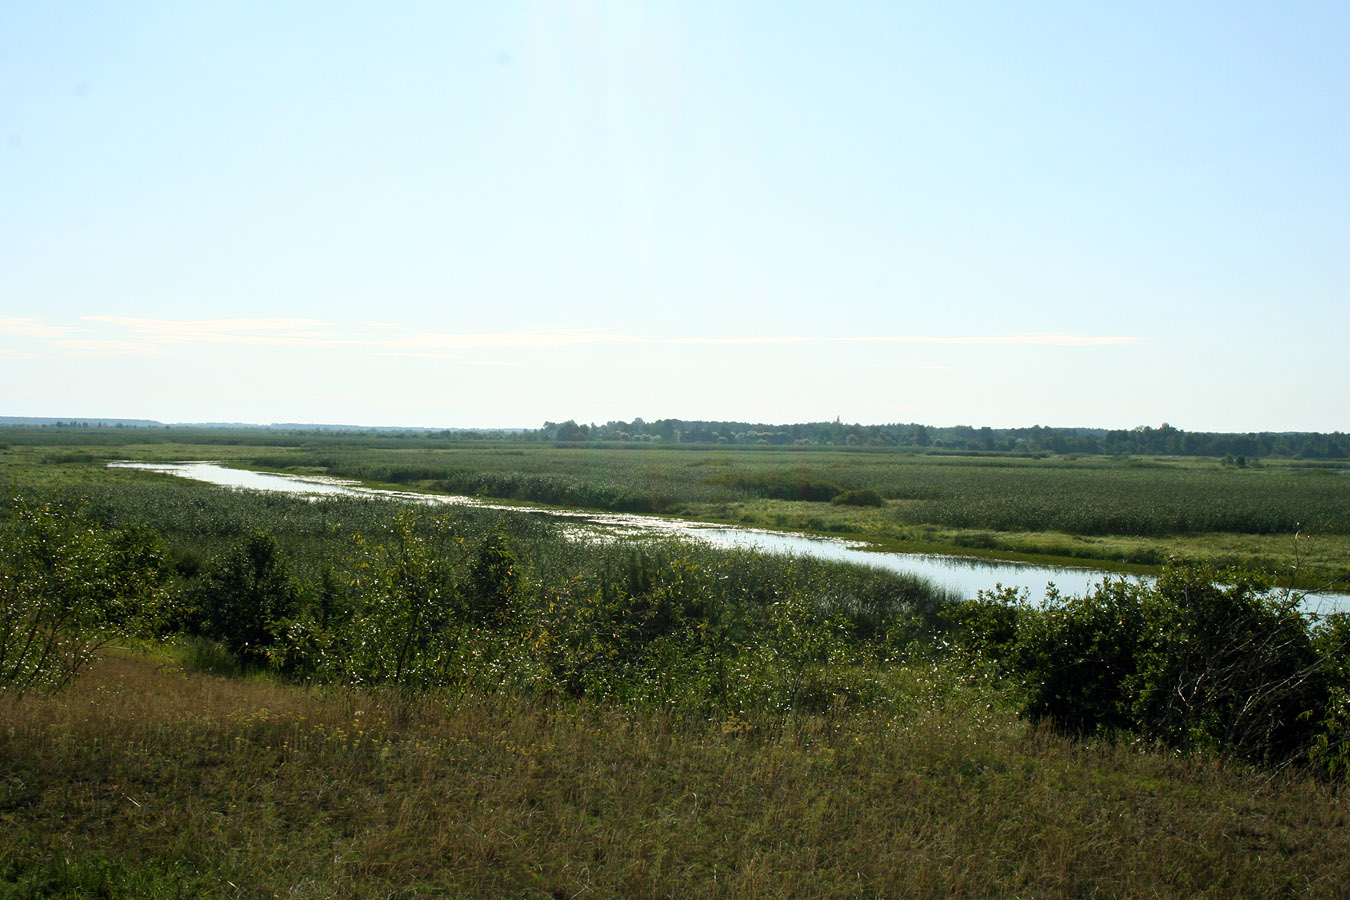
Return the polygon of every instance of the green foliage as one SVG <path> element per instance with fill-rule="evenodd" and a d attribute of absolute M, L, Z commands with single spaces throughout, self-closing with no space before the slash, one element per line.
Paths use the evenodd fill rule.
<path fill-rule="evenodd" d="M 845 619 L 837 614 L 831 615 L 820 609 L 811 594 L 798 589 L 794 581 L 790 580 L 769 607 L 762 639 L 758 642 L 762 663 L 767 669 L 779 703 L 785 708 L 804 707 L 818 709 L 827 708 L 833 699 L 827 674 L 835 666 L 843 664 L 850 655 L 850 632 Z"/>
<path fill-rule="evenodd" d="M 247 663 L 295 677 L 422 689 L 438 685 L 624 698 L 703 710 L 717 708 L 806 709 L 829 707 L 836 694 L 862 698 L 891 647 L 923 635 L 948 598 L 921 578 L 859 567 L 709 548 L 695 543 L 654 540 L 590 543 L 569 538 L 553 521 L 526 514 L 468 507 L 440 507 L 438 511 L 358 498 L 309 499 L 231 491 L 186 482 L 145 480 L 130 484 L 92 486 L 84 491 L 92 511 L 111 528 L 133 521 L 153 522 L 173 550 L 177 573 L 200 606 L 195 629 Z M 274 598 L 242 600 L 258 589 Z M 269 537 L 249 555 L 260 531 Z"/>
<path fill-rule="evenodd" d="M 435 682 L 445 670 L 457 620 L 464 607 L 455 579 L 462 556 L 463 540 L 455 537 L 449 521 L 441 516 L 420 520 L 416 510 L 406 509 L 398 513 L 389 532 L 380 539 L 357 536 L 351 588 L 359 600 L 340 652 L 327 661 L 327 669 L 354 683 L 392 683 L 406 687 L 419 687 Z"/>
<path fill-rule="evenodd" d="M 1131 686 L 1134 719 L 1144 725 L 1146 734 L 1174 747 L 1225 748 L 1253 761 L 1280 762 L 1304 756 L 1313 736 L 1316 718 L 1326 703 L 1325 687 L 1306 619 L 1299 613 L 1296 598 L 1266 592 L 1263 584 L 1242 573 L 1227 573 L 1222 584 L 1210 573 L 1194 569 L 1168 568 L 1153 591 L 1145 595 L 1143 617 L 1146 627 L 1137 657 L 1138 671 Z"/>
<path fill-rule="evenodd" d="M 482 541 L 469 568 L 469 606 L 473 617 L 479 621 L 500 624 L 505 622 L 511 615 L 513 602 L 519 589 L 521 567 L 508 535 L 500 530 L 492 530 Z"/>
<path fill-rule="evenodd" d="M 1330 615 L 1313 633 L 1313 643 L 1318 656 L 1321 661 L 1327 696 L 1311 755 L 1314 762 L 1325 771 L 1342 778 L 1350 775 L 1350 612 Z"/>
<path fill-rule="evenodd" d="M 1024 609 L 1028 604 L 1026 593 L 999 585 L 992 591 L 982 591 L 973 599 L 951 604 L 942 610 L 939 617 L 948 636 L 960 647 L 974 654 L 1004 664 L 1015 648 Z"/>
<path fill-rule="evenodd" d="M 299 588 L 290 575 L 287 558 L 269 531 L 258 531 L 212 562 L 195 585 L 196 610 L 201 633 L 220 642 L 244 664 L 268 664 L 288 621 L 298 612 Z"/>
<path fill-rule="evenodd" d="M 20 695 L 33 689 L 54 689 L 65 685 L 88 661 L 94 651 L 118 634 L 155 632 L 167 612 L 171 597 L 165 583 L 165 554 L 145 528 L 129 527 L 104 532 L 75 512 L 52 505 L 14 501 L 11 519 L 0 532 L 0 690 Z"/>
<path fill-rule="evenodd" d="M 239 673 L 239 661 L 218 642 L 199 636 L 194 636 L 187 639 L 183 651 L 184 664 L 192 671 L 207 673 L 222 677 L 227 677 Z"/>
<path fill-rule="evenodd" d="M 1052 592 L 1042 607 L 999 605 L 999 598 L 985 597 L 958 619 L 975 634 L 966 642 L 997 662 L 1022 685 L 1024 714 L 1075 734 L 1131 734 L 1180 750 L 1217 750 L 1265 764 L 1307 760 L 1327 726 L 1318 723 L 1328 712 L 1327 670 L 1334 658 L 1318 651 L 1307 619 L 1298 613 L 1296 597 L 1267 590 L 1265 584 L 1242 572 L 1217 573 L 1201 568 L 1169 567 L 1154 585 L 1109 580 L 1084 596 L 1063 598 Z"/>
<path fill-rule="evenodd" d="M 358 498 L 307 499 L 239 492 L 123 474 L 78 489 L 102 546 L 125 574 L 172 558 L 160 571 L 197 601 L 196 629 L 238 660 L 302 678 L 423 689 L 439 686 L 625 700 L 712 714 L 750 709 L 802 712 L 863 703 L 894 689 L 886 665 L 901 649 L 931 643 L 936 632 L 1013 675 L 1023 712 L 1077 734 L 1124 733 L 1179 749 L 1217 749 L 1266 763 L 1311 759 L 1328 770 L 1344 767 L 1347 679 L 1335 674 L 1334 642 L 1310 631 L 1291 605 L 1244 576 L 1169 573 L 1154 586 L 1108 583 L 1084 597 L 1052 597 L 1042 610 L 1000 595 L 950 609 L 943 594 L 921 580 L 859 568 L 660 540 L 582 541 L 541 517 L 490 509 L 409 507 Z M 788 449 L 760 452 L 633 452 L 593 483 L 622 497 L 857 496 L 890 497 L 884 517 L 914 517 L 925 508 L 1039 516 L 1040 494 L 1054 494 L 1064 515 L 1098 516 L 1096 488 L 1108 502 L 1133 491 L 1150 499 L 1156 521 L 1204 509 L 1206 490 L 1220 507 L 1237 497 L 1253 503 L 1289 483 L 1339 500 L 1339 477 L 1219 468 L 1187 470 L 1104 461 L 920 460 L 877 454 L 802 454 Z M 338 450 L 326 462 L 418 476 L 469 477 L 481 462 L 495 479 L 556 477 L 580 486 L 599 459 L 591 449 L 541 449 L 491 457 L 362 450 L 343 462 Z M 1283 516 L 1308 503 L 1309 492 L 1293 490 L 1273 503 Z M 1141 525 L 1142 507 L 1124 502 L 1122 528 Z"/>
<path fill-rule="evenodd" d="M 846 490 L 833 497 L 830 502 L 835 505 L 841 505 L 865 507 L 881 507 L 886 505 L 885 499 L 875 490 L 867 488 Z"/>
<path fill-rule="evenodd" d="M 579 572 L 556 587 L 528 631 L 530 643 L 546 662 L 549 680 L 558 688 L 572 695 L 623 696 L 674 701 L 700 684 L 707 659 L 704 638 L 714 643 L 727 622 L 711 610 L 716 600 L 701 595 L 704 574 L 693 560 L 669 554 L 658 548 L 603 548 L 592 557 L 590 571 Z"/>
<path fill-rule="evenodd" d="M 1129 691 L 1134 681 L 1141 638 L 1146 628 L 1142 607 L 1145 588 L 1126 581 L 1108 581 L 1081 597 L 1062 598 L 1053 594 L 1042 608 L 1022 607 L 1014 661 L 1025 680 L 1026 696 L 1024 712 L 1034 719 L 1050 718 L 1059 728 L 1077 734 L 1122 731 L 1136 725 Z"/>
<path fill-rule="evenodd" d="M 799 501 L 831 501 L 843 493 L 844 489 L 835 483 L 828 481 L 809 469 L 797 465 L 790 469 L 775 468 L 746 471 L 742 470 L 715 474 L 707 479 L 708 483 L 737 489 L 747 496 Z"/>

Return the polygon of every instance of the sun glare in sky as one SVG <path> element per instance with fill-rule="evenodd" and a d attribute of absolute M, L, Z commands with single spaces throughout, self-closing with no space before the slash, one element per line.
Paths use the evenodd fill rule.
<path fill-rule="evenodd" d="M 1347 430 L 1350 314 L 1350 4 L 433 3 L 53 4 L 17 0 L 0 9 L 0 415 L 484 427 L 641 418 L 1123 427 L 1167 421 L 1186 430 Z"/>

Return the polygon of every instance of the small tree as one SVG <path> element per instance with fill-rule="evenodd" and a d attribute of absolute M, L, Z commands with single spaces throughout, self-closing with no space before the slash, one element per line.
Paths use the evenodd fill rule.
<path fill-rule="evenodd" d="M 1313 640 L 1323 665 L 1323 674 L 1328 695 L 1311 755 L 1314 762 L 1326 773 L 1343 778 L 1350 775 L 1350 613 L 1336 613 L 1331 615 L 1314 631 Z"/>
<path fill-rule="evenodd" d="M 287 559 L 270 532 L 258 531 L 210 565 L 201 578 L 197 590 L 200 627 L 205 635 L 219 641 L 244 664 L 266 664 L 286 620 L 296 613 L 299 591 L 290 576 Z"/>
<path fill-rule="evenodd" d="M 15 519 L 0 534 L 0 690 L 21 694 L 34 689 L 57 689 L 70 681 L 100 647 L 119 633 L 153 631 L 161 620 L 168 605 L 164 554 L 150 534 L 136 529 L 103 530 L 75 514 L 49 505 L 35 506 L 17 502 Z"/>
<path fill-rule="evenodd" d="M 360 682 L 392 682 L 408 688 L 429 684 L 443 673 L 448 628 L 464 610 L 455 585 L 455 561 L 446 554 L 447 547 L 432 544 L 414 511 L 408 509 L 397 516 L 390 540 L 376 542 L 358 536 L 353 589 L 359 610 L 348 625 L 353 640 L 345 664 L 347 679 Z M 443 532 L 449 527 L 443 519 L 431 519 L 430 531 Z M 458 545 L 463 540 L 451 538 Z"/>
<path fill-rule="evenodd" d="M 469 573 L 471 610 L 478 621 L 491 624 L 503 624 L 510 616 L 510 609 L 520 577 L 518 559 L 508 539 L 502 532 L 494 530 L 484 539 L 470 567 Z"/>

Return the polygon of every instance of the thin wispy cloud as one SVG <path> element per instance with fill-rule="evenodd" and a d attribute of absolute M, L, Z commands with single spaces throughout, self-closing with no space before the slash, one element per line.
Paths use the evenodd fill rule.
<path fill-rule="evenodd" d="M 828 338 L 816 338 L 797 336 L 743 336 L 721 337 L 690 337 L 659 339 L 648 341 L 655 343 L 665 343 L 677 345 L 692 344 L 715 345 L 752 345 L 797 344 L 832 340 Z"/>
<path fill-rule="evenodd" d="M 587 329 L 514 332 L 409 334 L 369 341 L 372 346 L 417 348 L 455 350 L 510 349 L 541 349 L 593 344 L 643 343 L 648 341 L 638 337 Z"/>
<path fill-rule="evenodd" d="M 912 335 L 849 337 L 835 339 L 840 341 L 874 343 L 921 344 L 992 345 L 1069 346 L 1104 346 L 1137 343 L 1141 338 L 1130 336 L 1112 336 L 1057 334 L 1032 334 L 1028 335 L 959 336 L 934 336 Z"/>
<path fill-rule="evenodd" d="M 58 337 L 68 332 L 67 328 L 45 324 L 35 319 L 30 318 L 0 317 L 0 335 L 46 339 Z"/>
<path fill-rule="evenodd" d="M 384 355 L 449 359 L 463 353 L 490 351 L 532 351 L 594 345 L 745 346 L 770 345 L 838 344 L 991 345 L 1054 347 L 1124 346 L 1141 341 L 1138 336 L 1063 334 L 963 335 L 752 335 L 671 337 L 629 334 L 588 328 L 484 332 L 421 332 L 405 329 L 396 323 L 375 323 L 354 327 L 312 318 L 276 317 L 185 320 L 103 315 L 84 317 L 90 327 L 80 329 L 46 324 L 32 318 L 0 318 L 0 334 L 49 340 L 54 348 L 80 354 L 130 355 L 167 353 L 177 346 L 206 345 L 366 350 Z"/>
<path fill-rule="evenodd" d="M 87 356 L 126 356 L 156 355 L 168 353 L 168 346 L 146 341 L 103 338 L 63 338 L 52 342 L 53 347 L 76 355 Z"/>
<path fill-rule="evenodd" d="M 103 316 L 87 316 L 86 321 L 106 323 L 125 328 L 141 340 L 177 343 L 203 342 L 210 343 L 254 343 L 264 345 L 332 340 L 330 323 L 321 320 L 304 318 L 228 318 L 197 320 L 175 320 L 129 317 Z"/>

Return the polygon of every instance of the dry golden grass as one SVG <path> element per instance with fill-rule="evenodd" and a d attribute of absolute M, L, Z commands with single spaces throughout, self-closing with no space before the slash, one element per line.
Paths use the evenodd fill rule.
<path fill-rule="evenodd" d="M 652 710 L 498 697 L 422 697 L 304 688 L 185 672 L 176 662 L 112 653 L 64 694 L 0 704 L 0 897 L 792 897 L 1344 897 L 1350 878 L 1350 819 L 1343 791 L 1302 778 L 1103 745 L 1077 744 L 966 700 L 918 691 L 908 714 L 854 713 L 777 722 L 750 714 L 707 723 L 679 720 Z"/>

